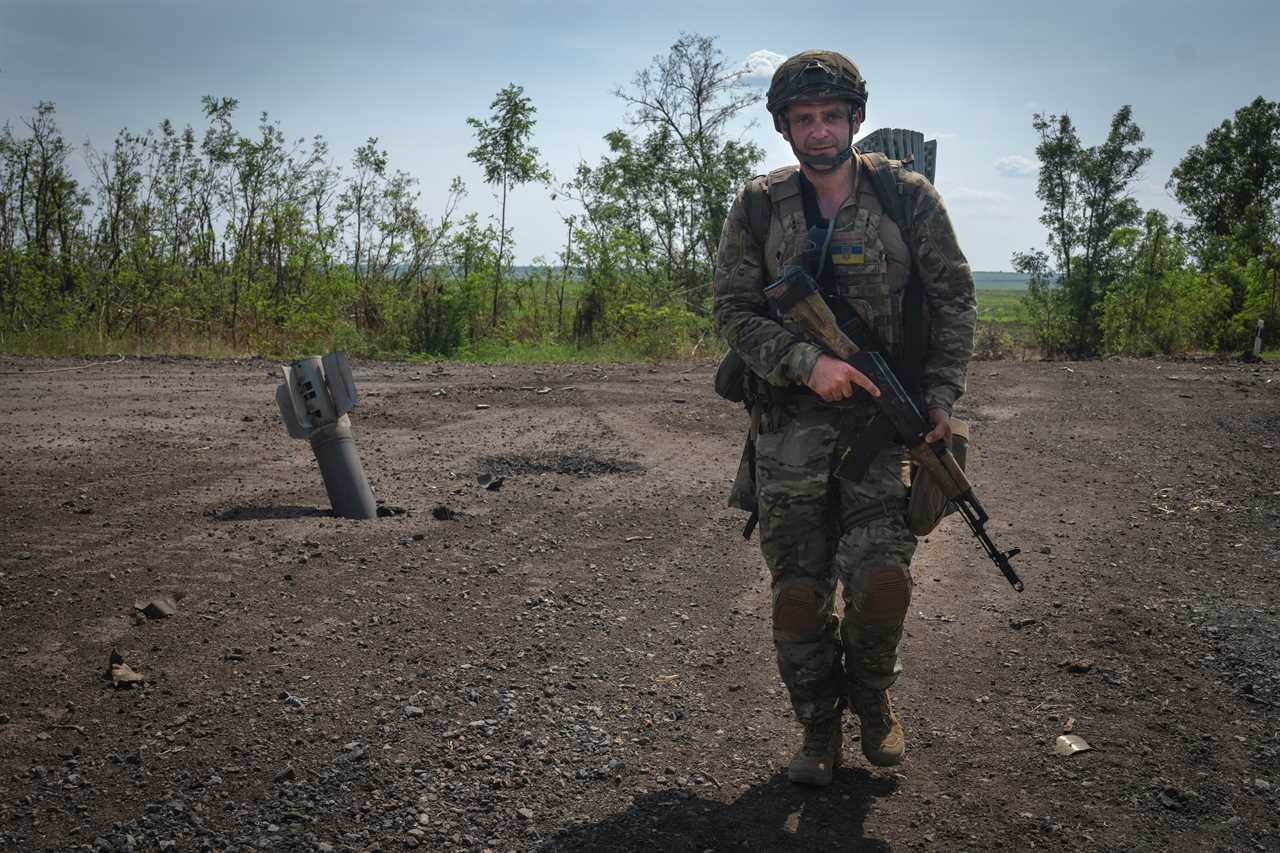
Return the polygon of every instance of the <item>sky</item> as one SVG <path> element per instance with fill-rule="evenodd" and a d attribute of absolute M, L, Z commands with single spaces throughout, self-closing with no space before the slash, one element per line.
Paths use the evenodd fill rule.
<path fill-rule="evenodd" d="M 217 2 L 213 0 L 0 0 L 0 119 L 21 132 L 20 122 L 39 101 L 53 101 L 64 137 L 106 150 L 121 127 L 140 132 L 167 119 L 203 132 L 202 95 L 239 98 L 236 126 L 250 136 L 263 110 L 293 139 L 324 135 L 340 165 L 369 137 L 376 137 L 395 168 L 419 178 L 424 213 L 438 218 L 452 177 L 461 176 L 469 191 L 460 209 L 490 216 L 497 202 L 467 153 L 476 144 L 467 117 L 488 118 L 494 94 L 511 82 L 522 86 L 537 110 L 533 141 L 558 180 L 568 180 L 579 161 L 594 165 L 605 152 L 604 133 L 627 125 L 627 106 L 614 94 L 686 32 L 714 36 L 727 61 L 735 65 L 816 47 L 839 50 L 854 59 L 867 79 L 869 95 L 864 133 L 883 127 L 908 127 L 939 141 L 936 184 L 949 209 L 962 247 L 975 270 L 1009 270 L 1012 252 L 1045 246 L 1036 187 L 1034 112 L 1069 113 L 1086 145 L 1102 143 L 1115 110 L 1128 103 L 1154 154 L 1133 193 L 1139 204 L 1177 216 L 1181 211 L 1164 186 L 1177 162 L 1214 127 L 1259 95 L 1280 100 L 1280 3 L 1225 0 L 1215 3 L 1080 0 L 1066 5 L 1020 2 L 910 3 L 635 2 L 615 5 L 592 0 L 456 2 Z M 508 214 L 519 264 L 556 256 L 566 237 L 562 218 L 576 212 L 571 202 L 543 186 L 525 186 L 512 193 Z M 788 146 L 774 131 L 761 99 L 732 130 L 766 149 L 760 173 L 795 160 Z M 767 76 L 750 78 L 763 95 Z"/>

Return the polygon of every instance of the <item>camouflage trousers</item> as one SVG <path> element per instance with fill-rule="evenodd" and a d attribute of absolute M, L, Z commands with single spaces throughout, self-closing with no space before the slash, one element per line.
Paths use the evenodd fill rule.
<path fill-rule="evenodd" d="M 900 475 L 905 452 L 900 446 L 886 449 L 873 458 L 863 479 L 855 484 L 833 477 L 841 412 L 815 403 L 767 412 L 755 447 L 761 547 L 772 578 L 772 626 L 779 668 L 800 722 L 821 721 L 841 712 L 852 684 L 881 690 L 892 685 L 901 669 L 897 654 L 912 589 L 909 565 L 917 544 L 898 510 L 857 526 L 846 522 L 853 511 L 882 499 L 899 508 L 907 490 Z M 843 618 L 836 613 L 837 583 L 843 588 Z"/>

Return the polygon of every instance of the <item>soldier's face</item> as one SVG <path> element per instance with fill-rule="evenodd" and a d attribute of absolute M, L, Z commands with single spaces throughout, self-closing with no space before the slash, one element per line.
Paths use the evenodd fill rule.
<path fill-rule="evenodd" d="M 847 147 L 851 140 L 851 128 L 849 117 L 850 104 L 841 100 L 799 101 L 788 108 L 788 126 L 784 130 L 784 137 L 804 154 L 832 156 Z M 855 112 L 852 125 L 852 132 L 856 133 L 860 125 L 861 115 Z"/>

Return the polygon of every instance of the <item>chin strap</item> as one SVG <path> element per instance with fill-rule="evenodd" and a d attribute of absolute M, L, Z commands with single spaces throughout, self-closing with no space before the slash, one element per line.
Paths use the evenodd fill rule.
<path fill-rule="evenodd" d="M 853 150 L 851 145 L 834 156 L 804 154 L 800 152 L 792 145 L 793 152 L 800 162 L 819 171 L 830 171 L 852 158 Z"/>
<path fill-rule="evenodd" d="M 829 171 L 839 166 L 850 159 L 853 154 L 854 113 L 857 109 L 851 109 L 849 116 L 849 143 L 846 148 L 833 156 L 804 154 L 797 149 L 794 142 L 790 142 L 793 153 L 800 162 L 818 171 Z M 783 121 L 789 134 L 790 130 L 789 117 L 784 112 Z"/>

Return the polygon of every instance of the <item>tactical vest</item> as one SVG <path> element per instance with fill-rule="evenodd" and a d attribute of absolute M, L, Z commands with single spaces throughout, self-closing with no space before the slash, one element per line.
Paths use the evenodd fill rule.
<path fill-rule="evenodd" d="M 834 292 L 823 293 L 829 302 L 840 301 L 857 313 L 883 344 L 905 386 L 918 390 L 927 343 L 928 325 L 918 267 L 913 258 L 912 212 L 914 199 L 904 195 L 904 187 L 896 175 L 901 165 L 876 153 L 860 155 L 862 173 L 857 195 L 838 210 L 827 261 L 833 270 Z M 787 265 L 798 262 L 801 256 L 811 249 L 800 184 L 800 166 L 792 165 L 771 171 L 764 180 L 764 192 L 752 193 L 746 206 L 753 235 L 763 246 L 767 280 L 776 280 Z M 785 317 L 781 322 L 801 337 L 801 329 Z"/>

